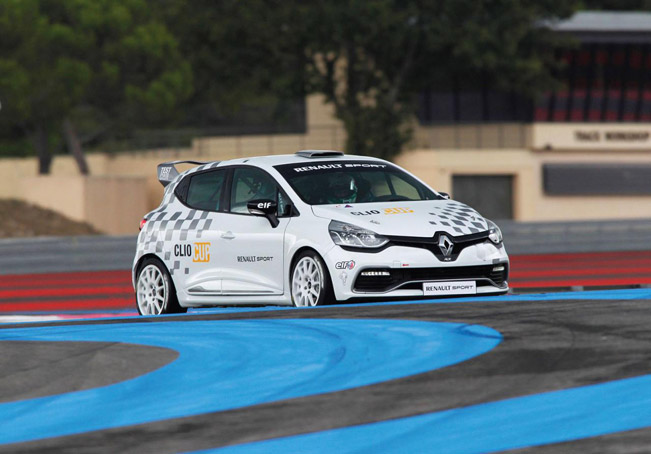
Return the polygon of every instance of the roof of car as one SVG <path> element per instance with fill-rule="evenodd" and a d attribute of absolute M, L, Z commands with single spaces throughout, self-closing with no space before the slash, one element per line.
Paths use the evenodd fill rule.
<path fill-rule="evenodd" d="M 272 155 L 240 158 L 224 161 L 210 161 L 206 162 L 190 161 L 175 161 L 163 163 L 158 166 L 158 172 L 159 180 L 165 187 L 173 181 L 179 181 L 179 175 L 185 175 L 200 171 L 233 165 L 242 164 L 254 165 L 268 170 L 278 165 L 297 163 L 303 163 L 307 164 L 315 162 L 356 161 L 384 161 L 380 159 L 366 156 L 350 155 L 345 155 L 340 152 L 336 152 L 329 150 L 302 150 L 301 152 L 291 155 Z M 180 172 L 174 166 L 178 164 L 199 164 L 199 165 L 184 171 Z"/>
<path fill-rule="evenodd" d="M 239 158 L 220 162 L 219 166 L 239 164 L 248 164 L 257 165 L 263 167 L 271 167 L 284 164 L 299 163 L 308 163 L 318 161 L 330 161 L 353 160 L 380 160 L 377 158 L 354 155 L 330 155 L 324 156 L 318 154 L 312 157 L 306 157 L 293 154 L 287 154 L 283 155 L 271 155 L 251 157 Z"/>

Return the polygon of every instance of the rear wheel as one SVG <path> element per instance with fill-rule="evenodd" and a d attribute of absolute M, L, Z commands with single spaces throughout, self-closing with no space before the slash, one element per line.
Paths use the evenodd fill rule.
<path fill-rule="evenodd" d="M 332 297 L 332 287 L 328 273 L 324 263 L 320 256 L 315 251 L 305 251 L 298 256 L 295 262 L 291 275 L 291 295 L 293 304 L 297 307 L 312 307 L 326 304 Z"/>
<path fill-rule="evenodd" d="M 180 306 L 172 280 L 164 264 L 159 259 L 151 258 L 144 261 L 140 268 L 136 283 L 136 295 L 138 312 L 142 315 L 156 315 L 174 313 L 182 313 L 188 310 Z"/>

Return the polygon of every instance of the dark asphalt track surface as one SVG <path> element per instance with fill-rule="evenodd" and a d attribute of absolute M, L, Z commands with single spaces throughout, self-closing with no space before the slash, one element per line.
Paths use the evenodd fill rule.
<path fill-rule="evenodd" d="M 0 445 L 0 452 L 156 452 L 160 453 L 199 450 L 380 421 L 573 387 L 602 383 L 651 373 L 651 300 L 593 300 L 519 301 L 514 297 L 508 301 L 462 303 L 336 306 L 318 309 L 202 314 L 165 318 L 168 323 L 183 320 L 214 320 L 288 318 L 373 318 L 468 323 L 488 326 L 502 333 L 505 340 L 490 352 L 459 364 L 413 376 L 338 392 L 278 401 L 239 409 L 18 444 Z M 63 342 L 59 343 L 0 342 L 0 402 L 5 402 L 95 387 L 131 378 L 155 369 L 175 359 L 176 353 L 165 349 L 108 343 Z M 651 428 L 556 444 L 522 449 L 515 452 L 552 453 L 584 453 L 588 452 L 639 453 L 651 451 Z M 163 319 L 134 318 L 119 320 L 100 320 L 0 326 L 0 329 L 41 326 L 101 324 L 120 323 L 146 323 Z M 433 452 L 445 452 L 444 447 L 433 448 Z"/>

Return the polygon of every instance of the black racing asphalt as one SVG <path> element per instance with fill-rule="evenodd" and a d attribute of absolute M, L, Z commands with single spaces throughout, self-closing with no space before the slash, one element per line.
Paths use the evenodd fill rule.
<path fill-rule="evenodd" d="M 370 318 L 457 322 L 490 326 L 503 334 L 504 341 L 490 352 L 457 365 L 395 380 L 338 392 L 285 400 L 226 411 L 18 444 L 0 445 L 0 452 L 153 452 L 162 453 L 198 450 L 398 418 L 532 394 L 632 377 L 651 373 L 651 300 L 574 300 L 531 302 L 519 301 L 514 297 L 511 302 L 334 306 L 320 309 L 204 314 L 165 318 L 164 321 L 290 318 Z M 53 345 L 22 342 L 0 342 L 0 401 L 57 393 L 107 384 L 108 379 L 117 381 L 152 370 L 173 359 L 174 355 L 160 349 L 113 344 L 57 343 Z M 651 428 L 562 443 L 516 450 L 525 453 L 634 453 L 651 452 Z M 118 323 L 110 320 L 58 323 L 59 324 Z M 146 323 L 152 319 L 133 318 L 126 323 Z M 102 354 L 99 360 L 92 349 Z M 445 452 L 444 446 L 435 452 Z"/>

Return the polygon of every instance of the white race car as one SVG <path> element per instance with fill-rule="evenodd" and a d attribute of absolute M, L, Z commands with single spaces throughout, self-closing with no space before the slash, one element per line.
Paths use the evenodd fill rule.
<path fill-rule="evenodd" d="M 133 279 L 139 313 L 146 315 L 183 312 L 188 308 L 216 305 L 263 305 L 268 304 L 314 306 L 360 298 L 373 299 L 502 294 L 508 291 L 509 262 L 498 226 L 467 206 L 431 189 L 416 177 L 390 162 L 370 157 L 346 156 L 341 152 L 314 150 L 288 155 L 268 156 L 207 163 L 176 161 L 158 165 L 158 178 L 166 188 L 161 206 L 147 214 L 142 221 L 133 268 Z M 179 175 L 175 165 L 183 162 L 199 165 Z"/>

